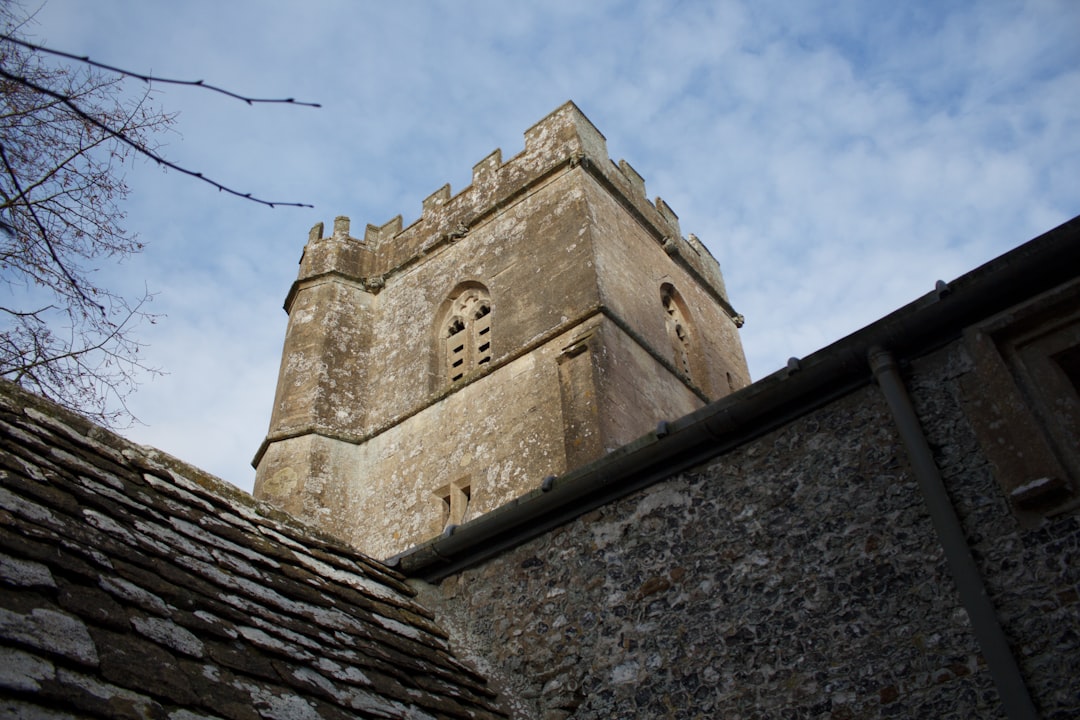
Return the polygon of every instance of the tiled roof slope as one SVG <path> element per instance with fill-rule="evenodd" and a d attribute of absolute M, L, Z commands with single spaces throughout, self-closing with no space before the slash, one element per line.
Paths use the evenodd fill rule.
<path fill-rule="evenodd" d="M 399 575 L 217 480 L 164 454 L 133 444 L 0 380 L 0 717 L 67 718 L 289 718 L 504 718 L 483 679 L 453 658 L 445 635 Z"/>

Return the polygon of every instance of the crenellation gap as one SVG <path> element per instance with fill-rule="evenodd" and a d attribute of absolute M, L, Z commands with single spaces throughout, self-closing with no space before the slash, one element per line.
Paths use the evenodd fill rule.
<path fill-rule="evenodd" d="M 500 147 L 474 165 L 470 184 L 454 195 L 448 182 L 423 200 L 421 216 L 403 230 L 400 215 L 392 221 L 393 227 L 368 225 L 363 238 L 375 247 L 382 243 L 379 266 L 383 272 L 396 267 L 418 253 L 423 255 L 447 240 L 451 241 L 464 237 L 477 217 L 499 202 L 500 189 L 506 181 L 527 176 L 574 157 L 608 158 L 605 138 L 572 102 L 567 102 L 525 132 L 525 149 L 504 162 Z M 618 168 L 640 195 L 644 196 L 644 180 L 626 163 Z M 393 248 L 387 244 L 394 239 Z"/>
<path fill-rule="evenodd" d="M 368 223 L 365 229 L 364 242 L 375 247 L 401 233 L 402 229 L 402 216 L 400 214 L 380 226 Z"/>

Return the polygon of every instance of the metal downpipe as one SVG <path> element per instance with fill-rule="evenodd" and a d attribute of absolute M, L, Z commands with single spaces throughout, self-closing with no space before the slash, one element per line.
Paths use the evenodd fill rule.
<path fill-rule="evenodd" d="M 968 546 L 963 530 L 947 492 L 940 472 L 912 405 L 897 364 L 890 352 L 879 347 L 869 349 L 867 360 L 887 402 L 912 466 L 964 607 L 970 618 L 975 636 L 999 693 L 1004 711 L 1010 720 L 1036 720 L 1039 716 L 1027 688 Z"/>

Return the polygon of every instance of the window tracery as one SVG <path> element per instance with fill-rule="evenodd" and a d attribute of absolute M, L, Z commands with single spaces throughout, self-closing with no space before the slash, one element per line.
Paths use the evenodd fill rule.
<path fill-rule="evenodd" d="M 492 361 L 492 344 L 491 303 L 487 291 L 481 286 L 464 288 L 451 302 L 448 315 L 441 334 L 444 344 L 446 377 L 451 384 L 461 381 L 471 371 Z"/>

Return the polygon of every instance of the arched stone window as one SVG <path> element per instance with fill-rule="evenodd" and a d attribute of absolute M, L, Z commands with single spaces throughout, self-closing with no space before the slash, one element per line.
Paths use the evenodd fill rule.
<path fill-rule="evenodd" d="M 685 376 L 692 379 L 691 363 L 692 341 L 689 320 L 685 305 L 675 289 L 669 282 L 661 286 L 661 299 L 666 316 L 665 321 L 670 342 L 672 347 L 676 369 Z"/>
<path fill-rule="evenodd" d="M 450 302 L 440 335 L 443 346 L 443 353 L 446 378 L 452 384 L 460 381 L 473 370 L 492 361 L 491 304 L 486 288 L 478 284 L 471 284 L 459 289 Z"/>

